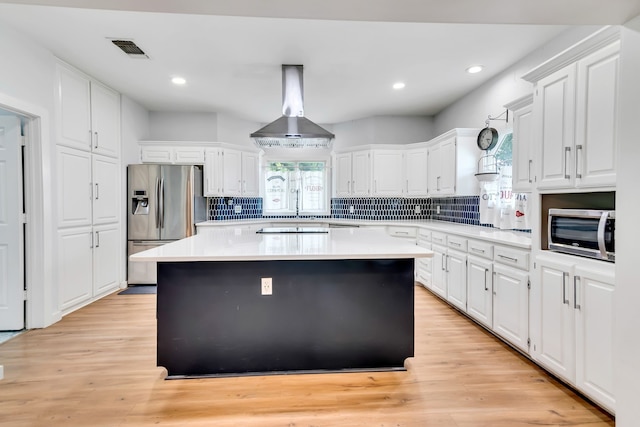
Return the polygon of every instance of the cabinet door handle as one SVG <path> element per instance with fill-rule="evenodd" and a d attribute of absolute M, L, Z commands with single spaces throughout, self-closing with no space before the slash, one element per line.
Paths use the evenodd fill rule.
<path fill-rule="evenodd" d="M 94 245 L 94 241 L 93 232 L 88 233 L 90 234 L 90 249 L 93 249 Z"/>
<path fill-rule="evenodd" d="M 566 281 L 567 281 L 569 277 L 569 273 L 567 272 L 563 272 L 562 287 L 562 294 L 563 304 L 565 304 L 569 305 L 569 301 L 566 297 Z"/>
<path fill-rule="evenodd" d="M 351 182 L 351 194 L 355 194 L 355 180 Z"/>
<path fill-rule="evenodd" d="M 352 192 L 351 190 L 352 188 L 351 181 L 348 180 L 347 183 L 347 194 L 348 194 Z"/>
<path fill-rule="evenodd" d="M 94 148 L 97 149 L 99 144 L 98 143 L 98 132 L 96 132 L 98 131 L 94 132 L 95 138 L 95 143 Z"/>
<path fill-rule="evenodd" d="M 89 199 L 92 200 L 93 200 L 93 186 L 91 182 L 89 182 Z"/>
<path fill-rule="evenodd" d="M 498 254 L 498 258 L 499 256 L 502 260 L 503 259 L 517 263 L 519 259 L 511 257 L 500 254 Z"/>
<path fill-rule="evenodd" d="M 565 179 L 569 179 L 571 178 L 570 174 L 568 174 L 567 162 L 569 155 L 571 151 L 571 147 L 565 147 L 564 167 L 564 177 Z"/>
<path fill-rule="evenodd" d="M 450 241 L 449 242 L 450 244 L 454 246 L 459 247 L 461 246 L 461 244 L 456 242 Z"/>
<path fill-rule="evenodd" d="M 581 145 L 576 145 L 575 165 L 575 174 L 576 178 L 582 178 L 582 174 L 578 173 L 579 169 L 580 157 L 579 153 L 582 151 L 583 146 Z"/>
<path fill-rule="evenodd" d="M 440 178 L 442 177 L 438 176 L 437 175 L 437 180 L 436 191 L 440 191 Z"/>
<path fill-rule="evenodd" d="M 492 275 L 494 285 L 496 282 L 496 272 L 494 271 Z M 493 287 L 493 292 L 492 292 L 494 296 L 497 295 L 496 288 L 496 286 Z"/>
<path fill-rule="evenodd" d="M 406 191 L 408 195 L 409 189 L 409 180 L 406 180 Z"/>
<path fill-rule="evenodd" d="M 531 174 L 532 164 L 533 160 L 530 159 L 528 163 L 528 182 L 531 183 L 532 183 Z"/>
<path fill-rule="evenodd" d="M 443 254 L 442 256 L 441 263 L 441 270 L 446 271 L 445 268 L 445 261 L 446 255 Z"/>
<path fill-rule="evenodd" d="M 574 309 L 580 310 L 581 308 L 580 304 L 577 303 L 577 281 L 579 280 L 579 276 L 574 276 Z"/>
<path fill-rule="evenodd" d="M 99 231 L 96 231 L 96 242 L 95 246 L 97 249 L 100 245 Z"/>
<path fill-rule="evenodd" d="M 447 254 L 446 258 L 445 267 L 445 272 L 449 272 L 448 266 L 449 264 L 449 257 Z"/>
<path fill-rule="evenodd" d="M 488 271 L 489 273 L 489 269 L 487 268 L 485 268 L 484 283 L 484 290 L 487 291 L 488 291 L 488 287 L 487 282 L 488 284 L 487 275 Z"/>
<path fill-rule="evenodd" d="M 95 194 L 96 192 L 95 199 L 98 200 L 99 198 L 99 183 L 95 183 Z"/>
<path fill-rule="evenodd" d="M 374 193 L 377 193 L 377 180 L 374 180 Z"/>

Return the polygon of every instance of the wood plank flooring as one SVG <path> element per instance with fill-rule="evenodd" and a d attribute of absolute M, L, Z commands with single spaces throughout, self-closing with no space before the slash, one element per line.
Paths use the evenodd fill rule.
<path fill-rule="evenodd" d="M 614 426 L 613 419 L 553 379 L 526 359 L 418 285 L 416 289 L 416 357 L 406 360 L 407 372 L 286 375 L 178 380 L 164 380 L 165 370 L 155 366 L 155 295 L 111 295 L 71 314 L 50 328 L 29 331 L 0 345 L 0 364 L 4 365 L 5 379 L 0 381 L 0 426 L 231 426 L 262 427 L 375 426 L 379 427 L 432 426 L 443 427 Z"/>

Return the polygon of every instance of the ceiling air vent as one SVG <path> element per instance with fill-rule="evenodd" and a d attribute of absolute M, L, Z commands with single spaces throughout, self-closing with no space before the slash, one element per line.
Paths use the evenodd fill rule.
<path fill-rule="evenodd" d="M 144 51 L 137 46 L 133 41 L 127 40 L 111 40 L 113 44 L 120 48 L 123 52 L 132 57 L 141 58 L 148 58 Z"/>

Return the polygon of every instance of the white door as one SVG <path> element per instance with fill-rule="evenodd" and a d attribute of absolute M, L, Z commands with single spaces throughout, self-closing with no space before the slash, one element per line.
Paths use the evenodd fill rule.
<path fill-rule="evenodd" d="M 440 144 L 436 145 L 428 149 L 427 176 L 428 174 L 428 191 L 429 195 L 440 195 L 441 181 L 440 183 L 441 178 L 440 174 L 441 168 L 441 155 Z"/>
<path fill-rule="evenodd" d="M 91 100 L 90 97 L 90 83 L 89 79 L 77 72 L 58 63 L 57 69 L 58 75 L 57 113 L 58 127 L 57 125 L 58 135 L 57 143 L 90 152 L 92 139 L 90 107 Z"/>
<path fill-rule="evenodd" d="M 575 74 L 576 66 L 574 64 L 556 72 L 541 80 L 538 84 L 535 95 L 536 115 L 541 122 L 539 126 L 541 130 L 540 177 L 537 188 L 566 188 L 573 185 L 574 164 L 573 159 L 575 112 Z"/>
<path fill-rule="evenodd" d="M 94 238 L 91 226 L 58 230 L 58 246 L 57 250 L 58 260 L 58 282 L 60 286 L 60 307 L 64 312 L 91 298 L 93 294 L 92 286 L 93 274 L 93 254 Z"/>
<path fill-rule="evenodd" d="M 454 137 L 440 143 L 441 146 L 440 151 L 440 158 L 441 166 L 440 164 L 439 194 L 444 195 L 454 195 L 456 188 L 456 138 Z"/>
<path fill-rule="evenodd" d="M 530 192 L 533 188 L 533 178 L 535 173 L 533 163 L 532 147 L 534 143 L 533 134 L 533 105 L 528 105 L 513 112 L 513 139 L 512 143 L 513 161 L 513 168 L 512 175 L 514 192 Z"/>
<path fill-rule="evenodd" d="M 409 150 L 405 153 L 406 179 L 406 194 L 410 196 L 427 196 L 427 147 L 417 149 Z"/>
<path fill-rule="evenodd" d="M 94 227 L 93 269 L 93 295 L 96 296 L 116 288 L 118 285 L 120 253 L 120 229 L 118 224 L 113 224 L 96 227 Z"/>
<path fill-rule="evenodd" d="M 607 186 L 616 184 L 616 160 L 617 144 L 616 139 L 619 68 L 619 52 L 620 42 L 617 42 L 585 58 L 578 63 L 577 85 L 576 142 L 576 186 L 583 187 Z"/>
<path fill-rule="evenodd" d="M 538 256 L 537 261 L 539 273 L 537 286 L 539 294 L 534 303 L 532 317 L 539 323 L 537 327 L 539 335 L 535 344 L 533 355 L 536 360 L 557 374 L 570 381 L 575 381 L 575 315 L 572 304 L 573 294 L 571 287 L 573 280 L 573 264 Z"/>
<path fill-rule="evenodd" d="M 401 150 L 375 150 L 373 153 L 373 166 L 374 196 L 399 196 L 403 195 L 404 181 L 403 158 Z"/>
<path fill-rule="evenodd" d="M 370 152 L 367 150 L 352 153 L 351 174 L 352 183 L 351 184 L 351 196 L 358 197 L 369 196 L 371 183 L 370 174 Z"/>
<path fill-rule="evenodd" d="M 217 149 L 205 149 L 205 161 L 203 174 L 204 176 L 204 196 L 210 197 L 222 195 L 220 187 L 221 182 L 220 151 Z"/>
<path fill-rule="evenodd" d="M 493 330 L 511 343 L 528 353 L 529 319 L 528 276 L 526 272 L 495 263 L 494 268 L 493 293 Z"/>
<path fill-rule="evenodd" d="M 92 136 L 93 152 L 113 157 L 119 157 L 120 149 L 120 99 L 118 93 L 96 82 L 91 82 L 91 110 Z"/>
<path fill-rule="evenodd" d="M 431 288 L 433 292 L 446 299 L 447 295 L 446 270 L 445 261 L 446 263 L 446 249 L 437 245 L 433 245 L 433 249 L 432 276 L 432 286 Z"/>
<path fill-rule="evenodd" d="M 108 157 L 100 156 L 93 156 L 93 186 L 92 190 L 93 204 L 93 224 L 113 223 L 118 222 L 119 218 L 120 210 L 119 190 L 120 186 L 120 169 L 117 160 Z"/>
<path fill-rule="evenodd" d="M 352 172 L 351 169 L 351 153 L 344 153 L 335 155 L 335 191 L 336 197 L 347 197 L 351 195 L 352 186 L 351 177 Z"/>
<path fill-rule="evenodd" d="M 20 121 L 17 117 L 7 116 L 0 116 L 0 123 L 0 330 L 19 330 L 24 328 L 24 290 L 23 225 L 21 220 L 22 208 L 22 166 L 20 136 Z"/>
<path fill-rule="evenodd" d="M 242 193 L 244 197 L 255 197 L 259 196 L 259 158 L 257 154 L 253 153 L 242 153 Z"/>
<path fill-rule="evenodd" d="M 92 155 L 87 152 L 66 147 L 57 146 L 58 206 L 58 227 L 91 225 L 92 221 L 92 205 L 94 188 L 92 182 Z"/>
<path fill-rule="evenodd" d="M 467 309 L 467 279 L 466 275 L 467 271 L 467 254 L 453 250 L 448 250 L 447 261 L 446 259 L 447 283 L 447 300 L 453 305 L 457 307 L 465 313 Z"/>
<path fill-rule="evenodd" d="M 472 256 L 468 256 L 467 279 L 467 313 L 475 319 L 490 328 L 492 327 L 493 305 L 492 300 L 492 282 L 493 264 L 491 261 Z"/>
<path fill-rule="evenodd" d="M 226 149 L 222 152 L 223 158 L 222 165 L 223 163 L 223 186 L 222 191 L 224 196 L 242 196 L 241 187 L 241 182 L 242 178 L 241 169 L 242 163 L 240 151 L 230 149 Z"/>
<path fill-rule="evenodd" d="M 582 268 L 579 263 L 575 270 L 575 277 L 573 285 L 574 299 L 574 308 L 576 315 L 576 385 L 589 396 L 611 410 L 615 410 L 613 341 L 614 329 L 614 288 L 615 279 L 614 269 Z"/>

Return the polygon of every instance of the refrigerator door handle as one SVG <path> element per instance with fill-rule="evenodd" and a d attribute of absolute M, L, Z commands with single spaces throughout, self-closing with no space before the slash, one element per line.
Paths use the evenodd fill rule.
<path fill-rule="evenodd" d="M 164 228 L 164 208 L 165 210 L 164 201 L 164 178 L 161 178 L 160 185 L 160 200 L 161 200 L 159 208 L 160 210 L 160 228 Z"/>
<path fill-rule="evenodd" d="M 160 200 L 160 182 L 159 178 L 156 178 L 155 192 L 156 198 L 155 208 L 155 212 L 156 228 L 160 228 L 160 219 L 159 215 L 160 209 L 159 210 Z"/>

